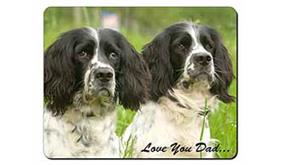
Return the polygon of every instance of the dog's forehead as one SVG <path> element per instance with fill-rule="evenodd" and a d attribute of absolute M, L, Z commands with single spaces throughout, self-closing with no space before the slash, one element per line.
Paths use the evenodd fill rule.
<path fill-rule="evenodd" d="M 183 35 L 187 35 L 188 34 L 193 40 L 197 40 L 199 37 L 201 29 L 201 26 L 198 25 L 190 22 L 186 23 L 181 23 L 174 25 L 167 29 L 169 34 L 183 36 Z"/>
<path fill-rule="evenodd" d="M 198 25 L 194 24 L 187 24 L 185 29 L 186 33 L 187 31 L 193 39 L 197 39 L 199 35 L 199 30 L 200 30 Z"/>
<path fill-rule="evenodd" d="M 100 42 L 107 41 L 113 41 L 117 39 L 121 38 L 121 34 L 119 32 L 109 28 L 105 28 L 101 29 L 98 29 L 98 33 L 100 41 Z"/>
<path fill-rule="evenodd" d="M 96 29 L 89 27 L 86 28 L 89 30 L 90 37 L 91 35 L 97 44 L 98 44 L 99 38 L 98 31 Z"/>
<path fill-rule="evenodd" d="M 200 25 L 191 23 L 188 23 L 184 24 L 184 31 L 188 33 L 193 39 L 198 39 L 203 35 L 209 35 L 209 28 L 203 25 Z"/>
<path fill-rule="evenodd" d="M 193 49 L 197 48 L 200 44 L 200 35 L 199 26 L 195 24 L 191 23 L 187 23 L 189 24 L 184 24 L 186 25 L 184 29 L 184 31 L 188 33 L 192 40 L 192 45 Z"/>

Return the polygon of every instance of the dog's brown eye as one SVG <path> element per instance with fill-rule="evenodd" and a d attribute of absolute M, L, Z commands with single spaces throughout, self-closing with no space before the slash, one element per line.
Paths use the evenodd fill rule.
<path fill-rule="evenodd" d="M 205 47 L 207 47 L 205 48 L 209 50 L 212 49 L 212 45 L 208 43 L 207 43 Z"/>
<path fill-rule="evenodd" d="M 179 44 L 176 46 L 180 49 L 184 49 L 186 47 L 182 44 Z"/>
<path fill-rule="evenodd" d="M 88 57 L 88 53 L 84 51 L 83 50 L 80 54 L 79 52 L 79 57 L 83 58 Z"/>
<path fill-rule="evenodd" d="M 115 59 L 119 58 L 118 57 L 117 53 L 113 52 L 112 51 L 109 55 L 110 58 L 115 60 Z"/>

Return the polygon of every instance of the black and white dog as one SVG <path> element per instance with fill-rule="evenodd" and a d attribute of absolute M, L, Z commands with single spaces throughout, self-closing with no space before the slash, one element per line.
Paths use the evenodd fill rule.
<path fill-rule="evenodd" d="M 200 138 L 204 117 L 208 111 L 216 109 L 218 100 L 228 103 L 234 101 L 234 97 L 229 95 L 228 89 L 234 77 L 231 60 L 227 50 L 223 44 L 218 32 L 209 27 L 195 24 L 188 22 L 183 22 L 172 25 L 159 34 L 149 43 L 143 48 L 143 56 L 149 67 L 152 76 L 151 95 L 154 102 L 147 103 L 138 113 L 130 126 L 124 135 L 123 140 L 133 139 L 134 157 L 177 157 L 198 158 L 201 152 L 196 152 L 196 143 L 200 142 Z M 209 128 L 207 118 L 206 119 L 203 136 L 201 140 L 207 145 L 211 145 L 210 129 Z M 179 145 L 193 148 L 190 150 L 176 153 L 171 150 L 177 146 L 175 143 Z M 154 151 L 158 146 L 167 149 L 158 152 Z M 213 157 L 213 154 L 203 153 L 203 157 Z"/>
<path fill-rule="evenodd" d="M 148 84 L 150 81 L 150 75 L 146 64 L 129 42 L 119 32 L 108 29 L 103 29 L 97 30 L 90 28 L 79 28 L 64 33 L 45 51 L 44 60 L 44 94 L 46 106 L 44 113 L 44 151 L 46 156 L 50 158 L 65 158 L 98 157 L 102 158 L 109 157 L 119 157 L 119 141 L 115 134 L 116 116 L 115 106 L 117 101 L 127 108 L 135 110 L 139 109 L 140 105 L 148 99 Z"/>

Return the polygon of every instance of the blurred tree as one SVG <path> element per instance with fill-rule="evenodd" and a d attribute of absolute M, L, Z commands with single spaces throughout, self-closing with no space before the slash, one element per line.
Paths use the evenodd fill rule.
<path fill-rule="evenodd" d="M 228 31 L 224 35 L 236 36 L 236 12 L 232 8 L 226 7 L 156 7 L 138 7 L 120 8 L 118 7 L 112 8 L 73 7 L 75 8 L 65 7 L 56 7 L 52 8 L 48 8 L 45 12 L 44 22 L 45 26 L 45 35 L 50 36 L 52 40 L 54 35 L 58 35 L 58 33 L 74 28 L 84 26 L 101 27 L 101 22 L 100 20 L 102 11 L 106 11 L 116 13 L 119 17 L 122 31 L 126 33 L 127 31 L 137 33 L 148 36 L 153 36 L 164 28 L 176 22 L 185 21 L 191 21 L 202 24 L 205 24 L 213 27 L 219 31 Z M 47 38 L 47 44 L 49 43 Z"/>

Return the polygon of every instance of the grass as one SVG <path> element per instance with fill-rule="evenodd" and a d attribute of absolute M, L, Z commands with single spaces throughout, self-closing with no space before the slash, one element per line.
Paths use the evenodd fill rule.
<path fill-rule="evenodd" d="M 229 104 L 220 103 L 218 110 L 214 113 L 210 114 L 209 121 L 211 132 L 211 137 L 218 140 L 222 148 L 229 150 L 229 152 L 224 152 L 218 153 L 218 157 L 223 158 L 231 158 L 235 156 L 237 151 L 236 149 L 237 147 L 237 136 L 236 132 L 237 128 L 237 117 L 236 102 Z M 116 132 L 118 136 L 121 136 L 127 127 L 132 121 L 135 114 L 135 112 L 130 110 L 125 110 L 120 104 L 117 108 L 118 118 L 117 123 L 117 127 Z M 153 36 L 143 36 L 139 34 L 123 30 L 122 32 L 128 39 L 130 43 L 135 46 L 138 51 L 140 51 L 143 45 L 151 40 Z M 232 55 L 232 59 L 234 66 L 235 74 L 236 72 L 236 47 L 235 49 L 236 40 L 231 40 L 231 38 L 224 38 L 227 47 Z M 232 96 L 236 96 L 236 80 L 234 80 L 229 90 Z M 49 44 L 55 39 L 53 33 L 46 42 Z M 130 154 L 125 154 L 124 157 L 130 157 Z"/>
<path fill-rule="evenodd" d="M 217 155 L 220 158 L 232 158 L 236 155 L 237 149 L 237 116 L 236 101 L 229 104 L 225 104 L 220 101 L 219 107 L 214 113 L 210 113 L 209 119 L 209 123 L 211 131 L 211 137 L 219 142 L 221 148 L 224 149 L 229 150 L 229 152 L 218 152 Z M 117 111 L 118 111 L 118 115 L 117 128 L 116 132 L 120 137 L 126 128 L 131 122 L 135 113 L 130 110 L 125 110 L 122 106 L 118 106 Z M 236 38 L 232 35 L 226 34 L 228 35 L 223 35 L 223 39 L 227 48 L 228 48 L 233 64 L 233 68 L 236 77 L 236 72 L 237 68 L 236 63 Z M 149 42 L 153 36 L 141 36 L 135 33 L 132 34 L 128 31 L 121 32 L 126 36 L 129 36 L 128 39 L 136 48 L 139 52 L 143 44 Z M 234 79 L 229 89 L 230 94 L 236 97 L 236 79 Z M 228 32 L 220 32 L 224 34 Z"/>
<path fill-rule="evenodd" d="M 220 102 L 219 107 L 216 111 L 216 112 L 210 114 L 209 121 L 209 123 L 211 131 L 211 137 L 219 142 L 221 148 L 224 149 L 229 150 L 229 152 L 217 152 L 217 157 L 222 158 L 232 158 L 236 155 L 237 149 L 237 117 L 236 103 L 227 104 L 221 103 Z M 117 123 L 117 127 L 116 132 L 118 136 L 121 136 L 132 121 L 135 114 L 135 112 L 130 110 L 125 110 L 120 104 L 117 108 L 118 118 Z M 231 93 L 234 94 L 236 93 L 236 83 L 234 82 L 230 89 Z M 125 157 L 130 157 L 131 153 L 131 151 L 125 151 L 124 156 Z M 133 143 L 128 143 L 128 145 L 131 145 Z M 127 148 L 131 148 L 130 146 L 125 147 Z M 203 130 L 201 131 L 202 133 L 200 134 L 203 134 Z M 202 140 L 201 137 L 200 140 Z"/>
<path fill-rule="evenodd" d="M 218 151 L 217 156 L 221 158 L 232 158 L 236 155 L 237 151 L 237 115 L 236 102 L 234 103 L 228 104 L 220 103 L 218 110 L 210 115 L 209 122 L 211 130 L 211 137 L 218 140 L 220 144 L 221 148 L 229 150 L 229 152 L 219 152 Z M 236 82 L 233 82 L 232 86 L 230 88 L 230 93 L 233 95 L 237 94 L 236 93 Z"/>
<path fill-rule="evenodd" d="M 208 109 L 207 102 L 207 97 L 205 100 L 204 113 L 203 122 L 200 135 L 200 143 L 202 140 L 204 135 L 204 131 L 206 119 Z M 200 152 L 200 158 L 202 158 L 202 152 Z"/>
<path fill-rule="evenodd" d="M 119 137 L 123 134 L 125 130 L 132 121 L 134 116 L 136 112 L 133 111 L 129 109 L 126 110 L 123 106 L 119 105 L 117 107 L 117 114 L 118 118 L 117 122 L 116 133 L 118 137 L 119 135 Z"/>
<path fill-rule="evenodd" d="M 218 153 L 218 157 L 223 158 L 231 158 L 235 156 L 237 151 L 237 111 L 236 102 L 229 104 L 220 103 L 217 111 L 210 114 L 209 119 L 209 123 L 211 131 L 211 137 L 218 140 L 220 144 L 221 148 L 229 150 L 229 152 L 224 152 Z M 193 16 L 192 18 L 198 22 L 203 24 L 207 24 L 215 27 L 219 32 L 222 36 L 224 42 L 231 55 L 235 76 L 237 72 L 236 60 L 236 24 L 232 22 L 234 22 L 233 17 L 223 16 L 231 18 L 230 20 L 224 20 L 220 18 L 212 17 L 212 13 L 219 11 L 217 10 L 212 10 L 210 17 L 207 18 L 206 14 L 200 17 L 197 14 L 208 10 L 204 9 L 200 10 L 200 12 L 192 12 L 198 9 L 194 9 L 192 10 L 182 10 L 183 12 L 177 13 L 184 19 L 189 18 L 189 16 Z M 59 34 L 65 31 L 72 29 L 76 27 L 87 26 L 90 24 L 81 22 L 79 26 L 69 22 L 63 22 L 67 17 L 60 16 L 60 18 L 49 10 L 45 15 L 44 44 L 45 49 L 57 38 Z M 151 41 L 155 34 L 144 33 L 133 31 L 128 30 L 124 28 L 121 28 L 121 32 L 139 52 L 143 46 L 143 45 Z M 118 136 L 121 136 L 127 127 L 132 121 L 132 120 L 136 112 L 129 110 L 125 110 L 120 104 L 117 108 L 118 118 L 116 132 Z M 159 26 L 159 28 L 163 28 L 172 22 L 177 22 L 181 20 L 171 17 L 171 19 L 159 19 L 164 21 L 168 21 L 167 24 L 161 23 L 161 25 L 156 24 L 155 26 Z M 236 96 L 236 90 L 237 84 L 235 79 L 232 83 L 229 90 L 231 95 Z M 125 153 L 124 157 L 130 157 L 130 154 Z M 202 18 L 202 22 L 198 21 L 198 18 Z M 56 13 L 63 12 L 61 10 Z M 166 13 L 161 13 L 163 16 Z M 152 10 L 149 12 L 153 12 Z"/>

